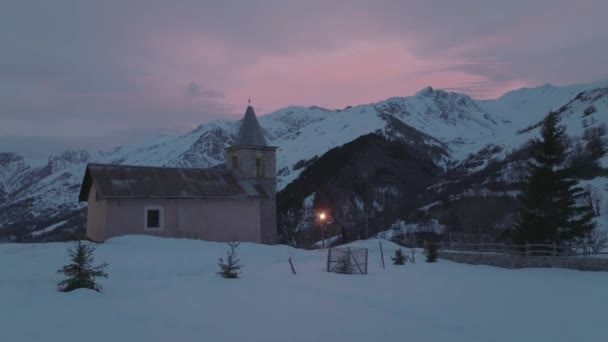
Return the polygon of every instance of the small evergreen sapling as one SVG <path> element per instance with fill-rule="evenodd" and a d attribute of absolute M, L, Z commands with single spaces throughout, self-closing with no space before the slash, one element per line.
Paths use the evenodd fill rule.
<path fill-rule="evenodd" d="M 230 279 L 238 278 L 240 273 L 242 266 L 239 259 L 237 259 L 236 250 L 240 243 L 234 240 L 228 243 L 230 249 L 227 253 L 227 257 L 225 261 L 224 258 L 219 258 L 218 266 L 220 266 L 220 271 L 216 273 L 225 278 Z"/>
<path fill-rule="evenodd" d="M 400 248 L 396 250 L 395 249 L 395 253 L 391 258 L 392 260 L 394 265 L 404 265 L 407 261 L 407 256 L 403 254 L 402 250 Z"/>
<path fill-rule="evenodd" d="M 426 243 L 424 253 L 426 257 L 426 262 L 437 262 L 438 256 L 438 247 L 437 243 L 431 242 L 430 241 Z"/>
<path fill-rule="evenodd" d="M 68 254 L 73 262 L 60 268 L 57 273 L 62 274 L 68 277 L 57 284 L 60 292 L 69 292 L 81 288 L 91 289 L 100 292 L 103 287 L 95 282 L 98 277 L 106 278 L 108 277 L 104 270 L 108 265 L 107 262 L 97 266 L 93 266 L 95 246 L 91 244 L 84 244 L 79 240 L 75 249 L 68 249 Z"/>

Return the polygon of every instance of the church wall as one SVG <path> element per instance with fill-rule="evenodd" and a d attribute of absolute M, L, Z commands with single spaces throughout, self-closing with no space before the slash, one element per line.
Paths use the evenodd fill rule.
<path fill-rule="evenodd" d="M 106 239 L 115 236 L 135 234 L 142 234 L 162 237 L 193 238 L 219 242 L 231 241 L 235 236 L 238 241 L 255 242 L 261 242 L 260 214 L 260 204 L 258 199 L 247 198 L 245 199 L 121 199 L 108 200 L 106 219 Z M 145 229 L 145 207 L 162 207 L 162 229 Z"/>
<path fill-rule="evenodd" d="M 260 201 L 261 221 L 261 235 L 262 243 L 269 244 L 273 244 L 277 243 L 277 214 L 276 201 L 273 197 L 272 199 L 265 199 Z"/>
<path fill-rule="evenodd" d="M 104 200 L 97 200 L 97 193 L 94 186 L 91 186 L 89 193 L 88 199 L 87 218 L 87 236 L 94 241 L 103 241 L 105 236 L 106 212 L 107 202 Z"/>

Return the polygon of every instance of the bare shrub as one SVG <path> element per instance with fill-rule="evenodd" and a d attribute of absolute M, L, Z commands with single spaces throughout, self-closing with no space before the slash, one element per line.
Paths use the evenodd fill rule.
<path fill-rule="evenodd" d="M 582 197 L 580 199 L 582 205 L 588 206 L 592 209 L 595 217 L 600 217 L 602 212 L 603 198 L 602 193 L 595 188 L 589 185 L 585 186 L 585 191 Z"/>
<path fill-rule="evenodd" d="M 593 254 L 597 254 L 603 250 L 603 249 L 608 248 L 608 232 L 604 231 L 600 231 L 594 230 L 588 235 L 587 240 L 587 244 L 589 251 Z"/>

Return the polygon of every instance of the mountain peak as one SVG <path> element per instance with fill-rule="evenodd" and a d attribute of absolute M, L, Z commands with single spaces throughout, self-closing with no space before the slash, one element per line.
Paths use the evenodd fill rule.
<path fill-rule="evenodd" d="M 416 96 L 427 96 L 433 94 L 434 90 L 431 86 L 428 86 L 424 88 L 416 93 Z"/>

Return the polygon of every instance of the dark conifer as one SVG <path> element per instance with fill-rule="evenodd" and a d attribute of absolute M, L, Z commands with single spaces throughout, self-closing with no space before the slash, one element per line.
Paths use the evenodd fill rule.
<path fill-rule="evenodd" d="M 426 262 L 437 262 L 438 256 L 438 244 L 434 242 L 430 241 L 428 241 L 425 245 L 424 253 L 426 257 Z"/>
<path fill-rule="evenodd" d="M 407 258 L 403 253 L 401 249 L 400 248 L 396 250 L 393 256 L 391 258 L 393 262 L 394 265 L 403 265 L 407 262 Z"/>
<path fill-rule="evenodd" d="M 59 290 L 63 292 L 68 292 L 80 288 L 92 289 L 99 292 L 103 287 L 95 282 L 98 277 L 106 278 L 108 277 L 104 270 L 108 265 L 107 262 L 97 266 L 93 266 L 95 246 L 92 244 L 84 244 L 79 240 L 75 249 L 68 249 L 68 253 L 73 263 L 64 266 L 56 272 L 67 276 L 68 278 L 58 283 Z"/>
<path fill-rule="evenodd" d="M 533 142 L 534 155 L 532 161 L 529 165 L 530 170 L 528 179 L 524 187 L 521 202 L 520 215 L 515 227 L 515 238 L 517 243 L 522 244 L 528 242 L 561 243 L 578 237 L 582 237 L 593 227 L 592 216 L 587 215 L 589 208 L 579 204 L 579 200 L 584 194 L 584 190 L 577 185 L 577 181 L 572 176 L 572 168 L 564 166 L 567 158 L 567 138 L 564 126 L 559 125 L 559 113 L 552 112 L 544 119 L 541 132 L 542 139 Z"/>

